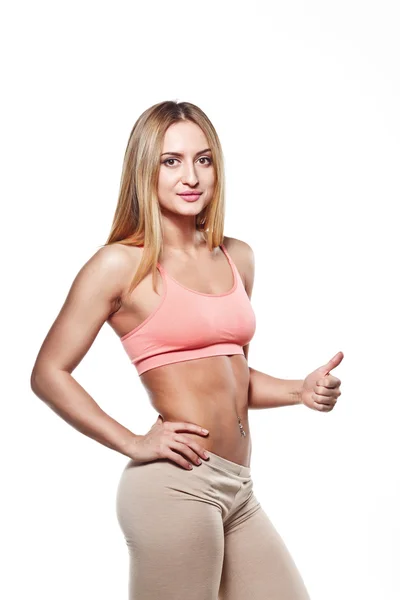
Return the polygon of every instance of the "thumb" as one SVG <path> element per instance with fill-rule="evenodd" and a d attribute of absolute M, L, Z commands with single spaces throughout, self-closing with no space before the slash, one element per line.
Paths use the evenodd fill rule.
<path fill-rule="evenodd" d="M 157 418 L 157 421 L 161 420 L 159 421 L 163 422 L 163 417 L 159 414 Z"/>
<path fill-rule="evenodd" d="M 340 351 L 323 366 L 320 369 L 324 371 L 324 375 L 327 375 L 332 369 L 337 367 L 341 362 L 343 360 L 344 356 L 343 352 Z"/>

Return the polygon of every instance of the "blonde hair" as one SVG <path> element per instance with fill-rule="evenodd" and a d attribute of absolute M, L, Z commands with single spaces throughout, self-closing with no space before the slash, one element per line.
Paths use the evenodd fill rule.
<path fill-rule="evenodd" d="M 118 242 L 132 246 L 144 245 L 141 261 L 128 289 L 128 295 L 151 270 L 153 278 L 153 288 L 156 292 L 157 263 L 162 249 L 162 224 L 157 192 L 158 179 L 164 136 L 169 126 L 177 122 L 189 120 L 198 125 L 204 133 L 211 150 L 215 173 L 215 182 L 213 198 L 203 211 L 196 215 L 196 227 L 202 234 L 210 251 L 222 243 L 225 212 L 225 180 L 223 154 L 220 142 L 214 126 L 203 111 L 195 105 L 187 102 L 165 101 L 154 105 L 143 112 L 134 125 L 129 138 L 124 157 L 118 201 L 113 220 L 111 231 L 105 245 L 109 245 Z"/>

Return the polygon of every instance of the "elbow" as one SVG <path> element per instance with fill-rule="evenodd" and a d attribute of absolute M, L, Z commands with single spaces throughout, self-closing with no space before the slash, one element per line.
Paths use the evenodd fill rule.
<path fill-rule="evenodd" d="M 40 365 L 35 365 L 31 373 L 30 381 L 30 385 L 31 389 L 34 393 L 34 394 L 40 398 L 43 391 L 47 387 L 50 376 L 53 371 L 48 368 L 49 367 L 44 368 L 39 366 Z"/>
<path fill-rule="evenodd" d="M 35 395 L 39 395 L 40 382 L 43 378 L 38 368 L 34 367 L 31 373 L 30 382 L 30 386 Z"/>

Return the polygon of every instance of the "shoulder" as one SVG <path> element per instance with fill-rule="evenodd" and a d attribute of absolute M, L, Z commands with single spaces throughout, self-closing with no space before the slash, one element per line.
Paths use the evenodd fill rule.
<path fill-rule="evenodd" d="M 224 236 L 223 243 L 242 276 L 244 280 L 246 290 L 248 294 L 251 294 L 254 281 L 255 263 L 255 258 L 253 249 L 248 243 L 240 239 Z"/>
<path fill-rule="evenodd" d="M 224 236 L 224 240 L 223 243 L 228 252 L 236 262 L 237 260 L 240 265 L 247 265 L 248 268 L 254 267 L 254 261 L 255 259 L 253 250 L 251 246 L 246 242 L 242 240 L 235 238 Z"/>
<path fill-rule="evenodd" d="M 127 266 L 131 266 L 132 262 L 140 262 L 140 258 L 141 252 L 140 248 L 130 246 L 117 242 L 100 247 L 92 257 L 91 260 L 95 261 L 105 269 L 108 270 L 124 270 Z"/>
<path fill-rule="evenodd" d="M 105 290 L 112 291 L 116 297 L 123 291 L 127 278 L 132 276 L 133 270 L 139 265 L 141 252 L 139 248 L 129 246 L 118 243 L 113 243 L 99 248 L 82 267 L 78 274 L 77 279 L 85 280 Z"/>
<path fill-rule="evenodd" d="M 230 250 L 239 256 L 239 258 L 245 259 L 243 260 L 254 259 L 254 253 L 252 247 L 246 242 L 242 240 L 232 237 L 224 236 L 224 240 L 223 243 L 230 254 Z"/>

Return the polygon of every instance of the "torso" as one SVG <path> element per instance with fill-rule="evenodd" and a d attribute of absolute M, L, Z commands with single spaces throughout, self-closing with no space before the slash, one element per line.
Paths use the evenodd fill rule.
<path fill-rule="evenodd" d="M 183 432 L 185 436 L 194 439 L 204 448 L 232 461 L 246 466 L 250 466 L 251 450 L 251 439 L 248 420 L 248 400 L 249 368 L 245 355 L 238 354 L 227 356 L 214 356 L 159 366 L 143 373 L 140 378 L 148 394 L 152 405 L 165 421 L 185 421 L 197 424 L 209 430 L 209 436 Z M 211 254 L 206 247 L 203 253 L 196 261 L 189 259 L 183 264 L 178 264 L 175 258 L 163 258 L 161 264 L 174 279 L 189 289 L 209 294 L 218 294 L 228 291 L 232 285 L 232 270 L 223 252 L 218 247 Z M 157 295 L 153 290 L 151 273 L 144 278 L 129 297 L 122 295 L 119 310 L 110 316 L 108 322 L 120 338 L 139 324 L 160 304 L 162 288 L 162 278 L 157 270 Z M 246 266 L 240 252 L 240 245 L 236 239 L 224 237 L 224 245 L 238 269 L 244 284 Z M 124 246 L 132 257 L 133 264 L 137 264 L 138 254 L 141 249 Z M 238 416 L 247 435 L 243 436 L 239 427 Z M 215 283 L 210 290 L 210 281 Z"/>

